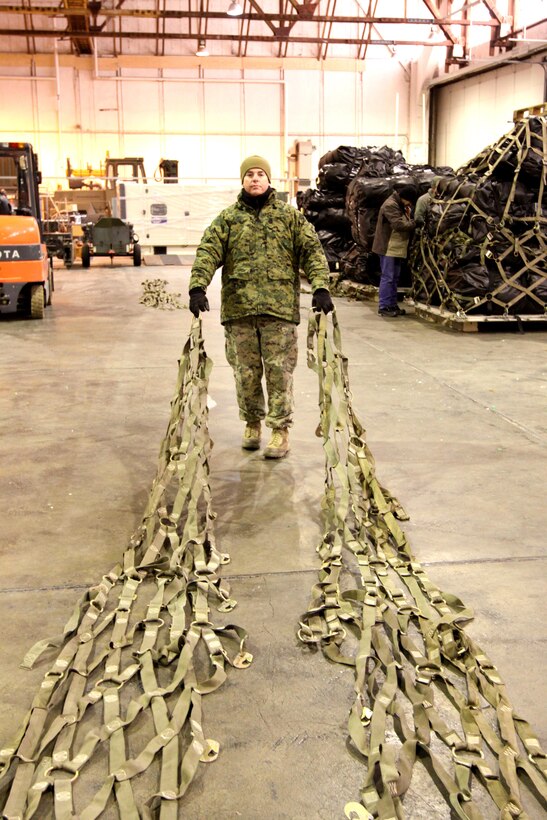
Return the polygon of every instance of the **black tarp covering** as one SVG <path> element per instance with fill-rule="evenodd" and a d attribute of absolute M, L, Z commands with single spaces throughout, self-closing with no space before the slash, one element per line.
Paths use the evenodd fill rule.
<path fill-rule="evenodd" d="M 370 251 L 380 205 L 393 191 L 405 185 L 412 185 L 416 187 L 418 195 L 428 190 L 434 177 L 439 174 L 439 170 L 426 165 L 408 165 L 401 151 L 396 151 L 387 146 L 379 147 L 362 147 L 340 146 L 320 157 L 317 189 L 310 189 L 298 197 L 298 205 L 303 211 L 307 219 L 315 226 L 327 256 L 331 270 L 339 272 L 342 276 L 364 283 L 378 284 L 380 270 L 378 257 Z M 410 285 L 409 273 L 402 275 L 401 285 Z"/>

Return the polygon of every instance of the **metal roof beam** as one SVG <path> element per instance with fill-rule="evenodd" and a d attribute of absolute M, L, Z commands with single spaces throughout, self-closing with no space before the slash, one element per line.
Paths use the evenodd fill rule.
<path fill-rule="evenodd" d="M 446 47 L 452 45 L 452 41 L 446 40 L 435 42 L 428 40 L 414 40 L 382 39 L 376 38 L 369 41 L 370 46 L 378 45 L 387 46 L 417 46 Z M 212 34 L 208 32 L 207 41 L 227 41 L 236 42 L 240 40 L 248 42 L 277 42 L 281 38 L 277 36 Z M 337 45 L 362 45 L 362 38 L 333 38 L 309 37 L 294 35 L 290 37 L 291 42 L 306 43 L 327 43 Z M 67 30 L 35 29 L 32 33 L 36 37 L 63 39 L 71 37 L 71 32 Z M 148 40 L 156 38 L 156 32 L 124 31 L 116 33 L 118 37 L 122 39 Z M 174 33 L 166 32 L 164 38 L 170 40 L 197 40 L 197 34 Z M 112 38 L 112 32 L 102 31 L 92 31 L 90 35 L 94 38 Z M 8 35 L 26 37 L 29 32 L 25 29 L 11 30 Z"/>
<path fill-rule="evenodd" d="M 452 46 L 459 43 L 459 39 L 451 32 L 450 25 L 456 24 L 454 20 L 449 19 L 445 22 L 446 18 L 442 18 L 439 12 L 431 0 L 423 0 L 424 4 L 431 14 L 434 19 L 433 21 L 429 21 L 430 25 L 433 22 L 438 25 L 444 34 L 451 42 Z"/>
<path fill-rule="evenodd" d="M 255 0 L 249 0 L 250 6 L 255 9 L 259 18 L 263 20 L 275 35 L 276 29 L 271 20 L 267 19 L 265 13 Z"/>
<path fill-rule="evenodd" d="M 513 29 L 505 35 L 499 37 L 495 44 L 498 46 L 503 47 L 508 45 L 509 38 L 513 38 L 530 31 L 539 26 L 547 23 L 547 18 L 543 18 L 522 28 L 517 29 Z M 509 45 L 514 46 L 514 43 L 509 43 Z M 524 37 L 522 42 L 525 42 Z"/>
<path fill-rule="evenodd" d="M 245 13 L 235 18 L 228 17 L 225 12 L 201 12 L 146 9 L 101 9 L 93 14 L 89 9 L 71 10 L 70 16 L 99 16 L 108 18 L 127 17 L 131 18 L 196 19 L 207 17 L 208 19 L 250 21 L 262 20 L 267 23 L 276 21 L 291 22 L 326 22 L 353 23 L 377 25 L 383 24 L 420 25 L 448 25 L 497 27 L 496 20 L 480 21 L 473 21 L 466 19 L 453 19 L 445 17 L 432 18 L 412 18 L 364 16 L 330 15 L 317 15 L 309 16 L 303 13 L 293 14 L 282 13 L 278 14 L 266 13 L 261 10 L 256 13 Z M 48 6 L 31 8 L 11 5 L 7 6 L 1 5 L 0 10 L 5 13 L 53 17 L 66 17 L 67 13 L 57 6 Z M 252 2 L 253 7 L 259 8 L 257 4 Z"/>
<path fill-rule="evenodd" d="M 490 16 L 496 21 L 499 26 L 504 22 L 504 18 L 498 10 L 493 0 L 483 0 L 483 3 L 486 7 L 489 12 Z"/>
<path fill-rule="evenodd" d="M 87 4 L 87 0 L 64 0 L 64 6 L 67 23 L 67 28 L 71 34 L 71 39 L 75 52 L 79 55 L 92 53 L 92 44 L 89 35 L 91 14 Z"/>

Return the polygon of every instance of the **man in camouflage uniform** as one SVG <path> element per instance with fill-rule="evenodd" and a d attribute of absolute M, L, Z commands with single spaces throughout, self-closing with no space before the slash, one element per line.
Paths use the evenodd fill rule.
<path fill-rule="evenodd" d="M 271 438 L 264 452 L 265 458 L 281 458 L 289 452 L 288 430 L 292 424 L 293 402 L 293 374 L 297 361 L 297 325 L 300 320 L 300 268 L 307 275 L 313 290 L 312 306 L 327 313 L 334 308 L 328 290 L 329 272 L 327 262 L 315 230 L 295 208 L 279 200 L 274 189 L 270 187 L 271 169 L 266 159 L 257 155 L 246 158 L 241 165 L 242 190 L 234 204 L 220 213 L 205 231 L 197 251 L 189 283 L 190 309 L 195 316 L 209 308 L 205 291 L 217 269 L 222 266 L 221 321 L 225 329 L 226 357 L 234 372 L 240 416 L 246 423 L 242 445 L 247 450 L 260 449 L 261 420 L 272 429 Z M 264 372 L 268 397 L 267 414 L 262 384 Z"/>

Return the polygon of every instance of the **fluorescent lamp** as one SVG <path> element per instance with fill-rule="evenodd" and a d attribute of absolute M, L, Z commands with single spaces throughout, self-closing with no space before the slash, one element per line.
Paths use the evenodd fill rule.
<path fill-rule="evenodd" d="M 198 47 L 195 53 L 197 57 L 198 56 L 202 56 L 205 57 L 209 56 L 209 53 L 207 49 L 205 40 L 199 40 L 198 43 Z"/>
<path fill-rule="evenodd" d="M 241 15 L 243 11 L 243 8 L 238 0 L 232 0 L 229 7 L 227 11 L 227 15 L 235 17 Z"/>

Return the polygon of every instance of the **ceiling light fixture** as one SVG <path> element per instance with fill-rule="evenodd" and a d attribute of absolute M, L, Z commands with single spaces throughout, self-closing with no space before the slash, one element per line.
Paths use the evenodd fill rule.
<path fill-rule="evenodd" d="M 227 15 L 233 17 L 240 16 L 243 12 L 242 6 L 238 0 L 232 0 L 229 7 L 227 11 Z"/>
<path fill-rule="evenodd" d="M 207 49 L 205 40 L 201 39 L 198 42 L 198 47 L 195 53 L 197 57 L 198 56 L 206 57 L 210 55 Z"/>

